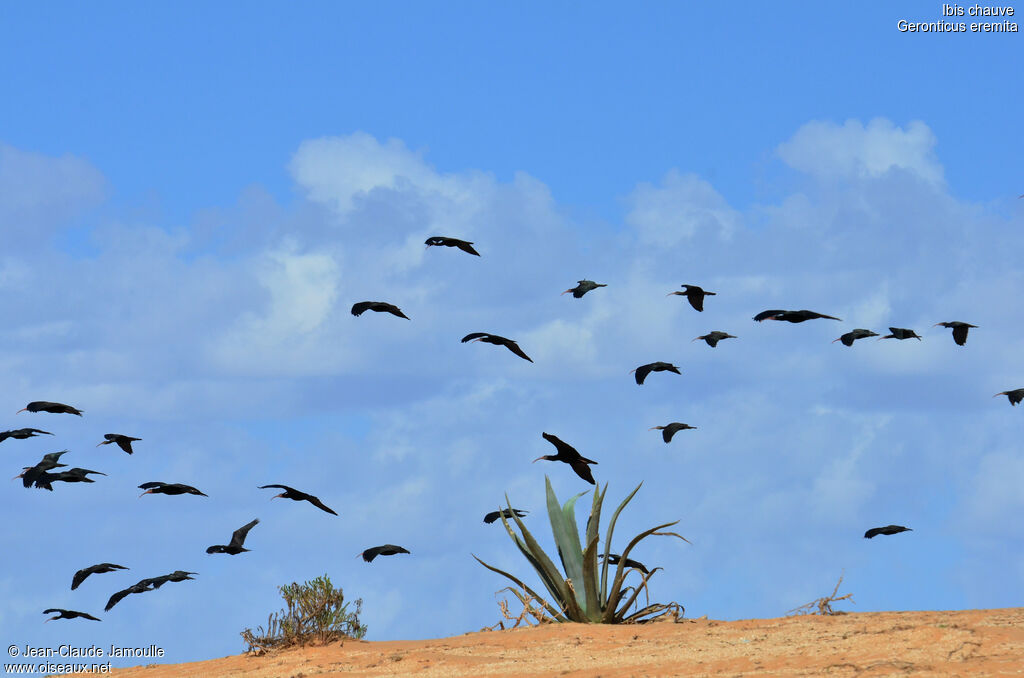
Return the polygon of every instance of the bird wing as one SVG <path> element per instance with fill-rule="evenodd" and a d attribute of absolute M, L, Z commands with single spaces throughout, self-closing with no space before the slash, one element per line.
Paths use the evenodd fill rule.
<path fill-rule="evenodd" d="M 965 345 L 967 339 L 969 327 L 964 325 L 953 328 L 953 337 L 956 344 L 961 345 Z"/>
<path fill-rule="evenodd" d="M 474 332 L 467 335 L 461 339 L 462 344 L 472 340 L 483 337 L 492 336 L 487 333 L 483 332 Z"/>
<path fill-rule="evenodd" d="M 268 485 L 260 486 L 259 489 L 263 489 L 276 488 L 285 490 L 287 492 L 299 492 L 296 490 L 288 486 L 279 484 L 270 484 Z"/>
<path fill-rule="evenodd" d="M 753 320 L 760 322 L 767 319 L 773 318 L 778 315 L 787 312 L 784 310 L 774 309 L 772 310 L 766 310 L 759 313 L 753 317 Z"/>
<path fill-rule="evenodd" d="M 697 311 L 702 312 L 703 308 L 704 292 L 701 290 L 694 290 L 692 291 L 687 291 L 686 296 L 691 306 Z"/>
<path fill-rule="evenodd" d="M 138 440 L 125 437 L 122 438 L 119 438 L 114 441 L 123 451 L 130 455 L 134 453 L 133 452 L 131 445 L 132 440 Z"/>
<path fill-rule="evenodd" d="M 79 616 L 86 619 L 98 621 L 102 621 L 100 619 L 93 616 L 91 614 L 79 612 L 78 615 Z"/>
<path fill-rule="evenodd" d="M 358 316 L 373 306 L 374 302 L 368 301 L 365 301 L 356 303 L 352 306 L 351 311 L 352 315 Z"/>
<path fill-rule="evenodd" d="M 501 514 L 501 511 L 495 511 L 488 513 L 484 516 L 483 521 L 484 523 L 489 524 L 494 523 L 498 519 Z"/>
<path fill-rule="evenodd" d="M 401 310 L 400 308 L 393 304 L 383 304 L 386 311 L 392 314 L 405 319 L 409 319 Z"/>
<path fill-rule="evenodd" d="M 470 242 L 460 240 L 456 240 L 454 244 L 461 250 L 475 256 L 480 256 L 480 254 L 472 247 L 472 243 Z"/>
<path fill-rule="evenodd" d="M 186 492 L 190 494 L 198 495 L 203 496 L 208 496 L 196 488 L 185 484 L 175 483 L 173 486 L 181 488 Z"/>
<path fill-rule="evenodd" d="M 516 355 L 532 363 L 532 359 L 526 354 L 522 350 L 515 341 L 505 339 L 504 345 L 512 352 Z"/>
<path fill-rule="evenodd" d="M 550 443 L 554 445 L 559 455 L 571 458 L 582 459 L 580 453 L 572 446 L 558 438 L 557 436 L 543 432 L 542 437 Z"/>
<path fill-rule="evenodd" d="M 58 613 L 63 613 L 68 611 L 62 609 L 56 608 L 49 608 L 51 609 L 47 609 L 42 612 L 44 614 L 48 614 L 57 612 Z"/>
<path fill-rule="evenodd" d="M 74 574 L 71 587 L 71 590 L 75 590 L 88 576 L 94 573 L 97 566 L 92 566 L 90 567 L 81 569 Z"/>
<path fill-rule="evenodd" d="M 365 562 L 372 562 L 374 558 L 378 555 L 383 551 L 385 547 L 380 546 L 363 550 L 362 556 Z"/>
<path fill-rule="evenodd" d="M 130 594 L 136 592 L 135 586 L 115 592 L 109 599 L 103 611 L 108 611 L 112 608 L 125 597 Z"/>
<path fill-rule="evenodd" d="M 653 364 L 648 364 L 638 367 L 635 371 L 635 380 L 638 385 L 642 385 L 647 376 L 649 375 L 653 368 Z"/>
<path fill-rule="evenodd" d="M 676 432 L 679 429 L 670 425 L 665 427 L 662 432 L 663 439 L 665 443 L 669 443 Z"/>
<path fill-rule="evenodd" d="M 233 532 L 229 546 L 234 547 L 242 547 L 249 531 L 260 522 L 259 519 L 254 519 L 253 521 L 239 528 Z"/>
<path fill-rule="evenodd" d="M 141 489 L 152 489 L 164 486 L 166 483 L 158 481 L 150 481 L 152 482 L 147 482 L 139 485 L 138 488 Z"/>
<path fill-rule="evenodd" d="M 312 495 L 307 494 L 305 498 L 308 502 L 319 508 L 324 511 L 330 513 L 334 515 L 338 515 L 337 513 L 325 505 L 316 497 Z"/>
<path fill-rule="evenodd" d="M 864 533 L 864 538 L 870 539 L 876 536 L 882 532 L 882 528 L 871 528 Z"/>
<path fill-rule="evenodd" d="M 586 462 L 581 459 L 570 462 L 570 466 L 577 475 L 587 482 L 593 485 L 596 485 L 593 475 Z"/>

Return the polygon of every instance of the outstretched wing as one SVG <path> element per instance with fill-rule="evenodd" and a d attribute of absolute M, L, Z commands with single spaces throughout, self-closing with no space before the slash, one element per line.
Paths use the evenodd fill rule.
<path fill-rule="evenodd" d="M 465 343 L 479 338 L 491 336 L 489 333 L 481 332 L 474 332 L 467 335 L 461 339 L 461 343 Z"/>
<path fill-rule="evenodd" d="M 653 368 L 653 364 L 647 364 L 636 368 L 635 373 L 635 380 L 638 385 L 642 385 L 647 376 L 649 375 Z"/>
<path fill-rule="evenodd" d="M 249 531 L 260 522 L 258 518 L 254 520 L 242 527 L 234 531 L 229 546 L 234 547 L 242 547 Z"/>
<path fill-rule="evenodd" d="M 964 325 L 953 328 L 953 337 L 956 344 L 961 345 L 965 345 L 967 339 L 969 327 L 970 326 Z"/>
<path fill-rule="evenodd" d="M 330 513 L 334 515 L 338 515 L 337 513 L 325 505 L 316 497 L 312 495 L 307 494 L 305 498 L 308 502 L 319 508 L 324 511 Z"/>
<path fill-rule="evenodd" d="M 454 243 L 459 249 L 472 255 L 479 256 L 481 255 L 472 247 L 473 243 L 465 241 L 459 240 L 455 240 Z"/>
<path fill-rule="evenodd" d="M 260 486 L 259 489 L 265 489 L 276 488 L 285 490 L 287 492 L 298 492 L 295 489 L 285 485 L 277 484 L 268 484 L 270 485 Z"/>
<path fill-rule="evenodd" d="M 512 352 L 516 355 L 532 363 L 533 362 L 531 358 L 525 354 L 515 341 L 505 339 L 505 346 Z"/>
<path fill-rule="evenodd" d="M 772 310 L 766 310 L 759 313 L 753 317 L 753 320 L 760 322 L 764 320 L 774 318 L 780 314 L 785 313 L 785 310 L 774 309 Z"/>
<path fill-rule="evenodd" d="M 593 485 L 597 485 L 589 467 L 586 462 L 581 459 L 570 462 L 570 466 L 577 475 L 587 482 Z"/>
<path fill-rule="evenodd" d="M 164 486 L 166 483 L 158 481 L 150 481 L 152 482 L 147 482 L 139 485 L 138 488 L 147 490 Z"/>
<path fill-rule="evenodd" d="M 109 611 L 119 602 L 128 595 L 135 592 L 135 587 L 129 587 L 113 594 L 109 599 L 103 611 Z"/>
<path fill-rule="evenodd" d="M 369 301 L 365 301 L 356 303 L 352 306 L 351 311 L 352 315 L 358 316 L 373 306 L 375 302 Z"/>

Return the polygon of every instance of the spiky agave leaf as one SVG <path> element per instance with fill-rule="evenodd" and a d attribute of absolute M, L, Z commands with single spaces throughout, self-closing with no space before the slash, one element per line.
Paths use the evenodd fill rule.
<path fill-rule="evenodd" d="M 566 578 L 573 583 L 573 591 L 577 604 L 587 613 L 585 593 L 579 589 L 583 582 L 583 554 L 574 513 L 575 502 L 588 491 L 581 492 L 569 499 L 564 506 L 560 506 L 547 475 L 546 478 L 546 493 L 548 513 L 557 550 L 561 559 Z"/>
<path fill-rule="evenodd" d="M 607 581 L 608 557 L 611 547 L 613 531 L 618 517 L 623 509 L 635 495 L 642 485 L 642 481 L 620 504 L 613 514 L 606 533 L 604 555 L 601 572 L 600 587 L 600 605 L 603 611 L 606 610 L 608 597 Z M 620 570 L 621 565 L 624 561 L 620 560 Z"/>
<path fill-rule="evenodd" d="M 633 538 L 621 553 L 614 580 L 611 587 L 611 592 L 604 610 L 604 618 L 607 623 L 613 623 L 617 613 L 618 602 L 622 595 L 622 586 L 625 575 L 625 563 L 633 547 L 645 538 L 652 535 L 665 536 L 675 536 L 689 543 L 684 537 L 672 532 L 658 532 L 658 530 L 677 524 L 679 520 L 654 527 L 641 533 Z M 644 580 L 645 582 L 653 572 L 653 570 Z"/>
<path fill-rule="evenodd" d="M 478 558 L 475 554 L 470 554 L 486 568 L 492 571 L 502 575 L 514 582 L 518 586 L 525 591 L 544 607 L 545 611 L 558 621 L 569 621 L 563 613 L 553 607 L 550 602 L 541 597 L 523 582 L 513 575 L 496 567 L 492 566 Z M 520 597 L 521 602 L 524 599 Z"/>

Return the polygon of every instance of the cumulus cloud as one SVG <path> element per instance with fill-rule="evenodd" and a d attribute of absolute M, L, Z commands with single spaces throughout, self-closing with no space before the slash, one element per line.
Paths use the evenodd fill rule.
<path fill-rule="evenodd" d="M 673 169 L 666 174 L 659 187 L 644 182 L 637 186 L 629 197 L 630 211 L 626 216 L 626 223 L 637 230 L 642 242 L 658 246 L 675 246 L 699 233 L 713 234 L 722 239 L 728 239 L 742 222 L 739 213 L 727 204 L 726 200 L 708 182 L 693 174 L 683 174 Z"/>

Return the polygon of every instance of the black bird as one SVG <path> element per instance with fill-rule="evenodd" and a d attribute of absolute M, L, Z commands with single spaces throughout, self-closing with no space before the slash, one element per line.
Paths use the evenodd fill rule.
<path fill-rule="evenodd" d="M 703 305 L 704 297 L 709 295 L 713 296 L 717 293 L 704 291 L 701 287 L 694 285 L 682 285 L 685 291 L 674 291 L 665 296 L 677 295 L 682 296 L 686 296 L 691 306 L 699 312 L 703 312 Z"/>
<path fill-rule="evenodd" d="M 38 489 L 44 489 L 53 492 L 52 482 L 61 480 L 61 477 L 59 473 L 51 473 L 43 471 L 37 475 L 34 475 L 31 483 L 29 483 Z M 27 473 L 30 469 L 26 469 Z M 25 487 L 29 487 L 29 485 L 25 485 Z"/>
<path fill-rule="evenodd" d="M 463 251 L 476 256 L 481 256 L 472 246 L 472 242 L 461 240 L 454 238 L 439 236 L 434 236 L 429 238 L 425 241 L 426 247 L 437 246 L 456 247 Z"/>
<path fill-rule="evenodd" d="M 353 305 L 351 311 L 352 315 L 359 316 L 365 311 L 370 310 L 377 312 L 387 312 L 400 318 L 409 319 L 397 306 L 386 302 L 372 301 L 363 301 Z"/>
<path fill-rule="evenodd" d="M 26 410 L 34 413 L 38 412 L 61 413 L 75 414 L 82 417 L 82 411 L 69 405 L 59 403 L 44 401 L 34 401 L 29 403 L 26 407 L 19 410 L 16 414 Z"/>
<path fill-rule="evenodd" d="M 608 286 L 605 284 L 599 284 L 593 281 L 587 280 L 580 280 L 575 288 L 569 289 L 562 293 L 563 295 L 571 292 L 576 299 L 581 298 L 588 292 L 600 287 Z"/>
<path fill-rule="evenodd" d="M 499 511 L 495 511 L 488 513 L 484 516 L 483 522 L 488 524 L 493 523 L 501 517 L 508 519 L 511 518 L 513 513 L 518 517 L 523 517 L 529 512 L 527 511 L 516 509 L 502 509 Z"/>
<path fill-rule="evenodd" d="M 482 332 L 475 332 L 467 335 L 461 339 L 461 343 L 465 343 L 471 341 L 480 341 L 491 344 L 504 346 L 516 355 L 528 361 L 533 362 L 531 358 L 525 354 L 515 341 L 500 336 Z"/>
<path fill-rule="evenodd" d="M 703 340 L 712 348 L 716 347 L 717 343 L 722 340 L 729 338 L 738 338 L 733 335 L 720 331 L 713 331 L 710 333 L 696 338 L 691 341 Z"/>
<path fill-rule="evenodd" d="M 992 397 L 997 397 L 1001 395 L 1006 395 L 1011 405 L 1015 406 L 1023 400 L 1024 400 L 1024 388 L 1017 389 L 1003 392 L 1000 392 Z"/>
<path fill-rule="evenodd" d="M 154 589 L 147 580 L 143 580 L 125 589 L 123 589 L 112 594 L 103 610 L 108 612 L 119 602 L 128 595 L 138 593 L 148 592 Z"/>
<path fill-rule="evenodd" d="M 286 491 L 271 498 L 282 498 L 291 499 L 297 501 L 307 501 L 324 511 L 335 515 L 339 515 L 337 513 L 322 503 L 317 497 L 300 491 L 285 485 L 274 484 L 264 486 L 260 486 L 259 489 L 278 488 Z"/>
<path fill-rule="evenodd" d="M 107 475 L 101 472 L 77 467 L 76 467 L 54 474 L 53 480 L 65 482 L 86 482 L 91 483 L 95 481 L 87 477 L 87 474 L 92 474 Z"/>
<path fill-rule="evenodd" d="M 669 443 L 674 435 L 681 430 L 695 429 L 697 428 L 684 423 L 674 422 L 664 426 L 656 426 L 647 430 L 662 430 L 662 436 L 665 443 Z"/>
<path fill-rule="evenodd" d="M 0 432 L 0 443 L 9 438 L 16 439 L 27 439 L 42 434 L 53 435 L 52 433 L 33 428 L 20 428 L 22 429 L 17 429 Z"/>
<path fill-rule="evenodd" d="M 171 495 L 190 494 L 206 497 L 206 495 L 196 488 L 191 486 L 179 483 L 170 484 L 157 481 L 140 484 L 137 488 L 146 490 L 140 497 L 150 493 Z"/>
<path fill-rule="evenodd" d="M 257 518 L 234 531 L 231 539 L 229 545 L 213 545 L 206 549 L 207 554 L 222 553 L 233 555 L 250 550 L 243 547 L 244 542 L 249 531 L 260 522 Z"/>
<path fill-rule="evenodd" d="M 787 321 L 791 323 L 798 323 L 813 319 L 831 319 L 841 321 L 841 319 L 836 317 L 807 310 L 792 311 L 786 310 L 766 310 L 754 316 L 753 319 L 759 322 L 768 319 L 780 321 Z"/>
<path fill-rule="evenodd" d="M 72 582 L 71 590 L 75 590 L 86 578 L 93 574 L 113 572 L 120 569 L 128 569 L 126 567 L 110 563 L 102 563 L 79 570 L 74 574 Z"/>
<path fill-rule="evenodd" d="M 649 574 L 648 570 L 641 562 L 627 558 L 624 562 L 624 566 L 638 569 L 645 574 Z M 621 556 L 617 554 L 608 554 L 607 559 L 609 565 L 618 565 L 621 559 Z M 600 554 L 600 558 L 604 558 L 604 554 Z"/>
<path fill-rule="evenodd" d="M 544 432 L 541 436 L 556 447 L 557 454 L 538 457 L 532 463 L 540 460 L 559 461 L 569 464 L 574 472 L 588 483 L 597 485 L 588 464 L 597 464 L 597 462 L 581 456 L 577 450 L 554 435 Z"/>
<path fill-rule="evenodd" d="M 832 342 L 841 341 L 846 346 L 851 347 L 856 340 L 873 336 L 879 336 L 875 332 L 865 329 L 858 328 L 844 334 Z"/>
<path fill-rule="evenodd" d="M 374 558 L 380 555 L 388 556 L 403 553 L 408 554 L 411 552 L 400 546 L 389 544 L 383 545 L 367 549 L 360 553 L 355 557 L 362 557 L 365 562 L 372 562 Z"/>
<path fill-rule="evenodd" d="M 954 330 L 952 332 L 955 343 L 962 346 L 966 344 L 969 328 L 977 328 L 977 326 L 959 321 L 939 322 L 932 326 L 942 326 Z"/>
<path fill-rule="evenodd" d="M 97 621 L 101 621 L 101 620 L 87 613 L 78 611 L 55 608 L 51 608 L 43 611 L 43 614 L 58 613 L 58 616 L 52 617 L 46 620 L 46 622 L 61 619 L 67 619 L 82 618 Z"/>
<path fill-rule="evenodd" d="M 880 534 L 885 535 L 892 535 L 906 531 L 912 531 L 911 528 L 895 525 L 889 525 L 884 527 L 879 527 L 870 529 L 865 532 L 864 538 L 870 539 Z"/>
<path fill-rule="evenodd" d="M 677 374 L 681 374 L 678 368 L 670 363 L 658 361 L 640 366 L 633 371 L 635 374 L 635 380 L 638 385 L 642 385 L 647 376 L 652 372 L 669 371 Z"/>
<path fill-rule="evenodd" d="M 153 578 L 144 579 L 139 582 L 140 585 L 151 586 L 155 589 L 159 588 L 164 584 L 168 582 L 181 582 L 187 580 L 194 580 L 190 575 L 199 573 L 177 570 L 172 573 Z"/>
<path fill-rule="evenodd" d="M 891 334 L 880 337 L 878 340 L 893 338 L 901 340 L 912 338 L 917 338 L 920 342 L 921 338 L 912 330 L 903 328 L 889 327 Z"/>
<path fill-rule="evenodd" d="M 60 457 L 68 452 L 68 450 L 64 450 L 59 452 L 49 453 L 43 456 L 42 460 L 32 467 L 25 467 L 22 474 L 15 476 L 23 479 L 23 486 L 27 488 L 31 487 L 37 480 L 45 476 L 47 472 L 55 468 L 62 467 L 66 467 L 67 465 L 59 462 Z"/>
<path fill-rule="evenodd" d="M 113 443 L 117 444 L 123 451 L 130 455 L 134 453 L 131 444 L 134 441 L 141 441 L 141 439 L 121 434 L 112 433 L 104 434 L 105 440 L 95 446 L 106 445 Z"/>

